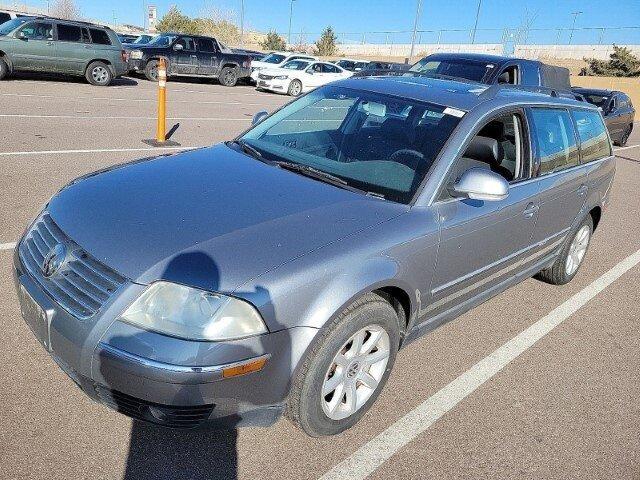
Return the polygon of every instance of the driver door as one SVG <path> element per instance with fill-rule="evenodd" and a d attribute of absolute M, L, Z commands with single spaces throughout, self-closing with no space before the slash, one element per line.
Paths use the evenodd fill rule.
<path fill-rule="evenodd" d="M 305 71 L 306 75 L 304 87 L 306 89 L 311 89 L 316 88 L 320 86 L 325 83 L 323 74 L 322 69 L 322 63 L 312 63 Z"/>
<path fill-rule="evenodd" d="M 54 60 L 56 56 L 56 46 L 53 35 L 53 24 L 45 21 L 36 21 L 25 24 L 19 31 L 18 36 L 12 42 L 12 60 L 15 68 L 21 70 L 55 71 Z"/>
<path fill-rule="evenodd" d="M 183 75 L 197 74 L 198 60 L 194 39 L 190 37 L 179 37 L 174 44 L 171 62 L 172 64 L 172 73 Z"/>

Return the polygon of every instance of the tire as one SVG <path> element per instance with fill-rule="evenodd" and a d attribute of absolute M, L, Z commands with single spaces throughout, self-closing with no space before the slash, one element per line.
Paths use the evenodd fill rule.
<path fill-rule="evenodd" d="M 0 58 L 0 80 L 2 80 L 8 76 L 9 72 L 9 68 L 7 64 L 3 58 Z"/>
<path fill-rule="evenodd" d="M 158 82 L 158 70 L 159 60 L 151 60 L 147 62 L 144 70 L 144 74 L 147 80 L 154 82 Z"/>
<path fill-rule="evenodd" d="M 337 434 L 355 425 L 373 404 L 384 387 L 395 361 L 400 338 L 398 317 L 393 307 L 379 295 L 369 293 L 350 305 L 330 324 L 326 327 L 308 355 L 294 380 L 285 412 L 285 416 L 310 436 L 315 437 Z M 373 353 L 363 354 L 355 358 L 353 354 L 358 344 L 357 337 L 364 341 L 359 352 L 369 349 Z M 324 388 L 327 395 L 320 395 Z"/>
<path fill-rule="evenodd" d="M 219 81 L 221 85 L 228 87 L 232 87 L 236 85 L 238 81 L 238 73 L 236 67 L 224 67 L 221 71 L 219 75 Z"/>
<path fill-rule="evenodd" d="M 295 97 L 299 96 L 302 92 L 303 87 L 301 82 L 298 80 L 293 80 L 290 84 L 288 90 L 288 94 L 291 96 Z"/>
<path fill-rule="evenodd" d="M 632 126 L 628 125 L 620 138 L 617 142 L 614 142 L 617 146 L 622 147 L 626 146 L 626 143 L 627 145 L 632 130 Z"/>
<path fill-rule="evenodd" d="M 569 283 L 575 276 L 584 262 L 593 232 L 593 220 L 591 215 L 587 215 L 585 219 L 575 228 L 567 238 L 561 252 L 552 266 L 538 273 L 535 278 L 553 285 L 563 285 Z M 584 247 L 578 251 L 574 250 L 577 241 L 578 246 Z M 578 257 L 578 252 L 581 252 Z"/>
<path fill-rule="evenodd" d="M 98 86 L 107 86 L 112 83 L 113 78 L 113 74 L 110 68 L 106 63 L 99 61 L 93 61 L 87 68 L 85 75 L 87 81 L 93 85 Z"/>

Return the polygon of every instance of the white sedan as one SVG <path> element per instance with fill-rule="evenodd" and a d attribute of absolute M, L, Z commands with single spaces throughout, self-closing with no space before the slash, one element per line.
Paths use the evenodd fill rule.
<path fill-rule="evenodd" d="M 260 70 L 257 80 L 257 90 L 264 90 L 296 96 L 333 81 L 349 77 L 354 74 L 336 65 L 326 62 L 298 60 L 293 60 L 278 68 Z"/>

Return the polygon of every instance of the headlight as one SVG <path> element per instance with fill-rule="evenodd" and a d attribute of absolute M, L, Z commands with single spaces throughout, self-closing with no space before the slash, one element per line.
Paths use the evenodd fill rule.
<path fill-rule="evenodd" d="M 275 76 L 274 79 L 281 80 L 285 80 L 289 78 L 288 75 L 282 75 L 280 76 Z"/>
<path fill-rule="evenodd" d="M 120 316 L 118 320 L 146 329 L 186 339 L 216 341 L 236 339 L 266 333 L 267 329 L 260 315 L 252 305 L 239 299 L 167 282 L 161 281 L 153 284 L 145 290 L 141 296 Z"/>
<path fill-rule="evenodd" d="M 130 58 L 133 59 L 142 59 L 143 57 L 143 52 L 139 50 L 134 50 L 130 52 Z"/>

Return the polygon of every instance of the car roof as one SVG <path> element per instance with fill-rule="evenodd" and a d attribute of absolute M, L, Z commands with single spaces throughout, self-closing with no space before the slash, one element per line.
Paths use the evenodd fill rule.
<path fill-rule="evenodd" d="M 465 111 L 469 111 L 482 103 L 490 100 L 495 103 L 507 105 L 515 103 L 560 105 L 591 108 L 590 104 L 552 94 L 552 90 L 538 87 L 528 88 L 509 85 L 498 85 L 490 86 L 478 83 L 413 76 L 374 76 L 370 77 L 351 77 L 333 84 L 377 93 L 392 95 L 454 108 Z"/>
<path fill-rule="evenodd" d="M 80 26 L 95 28 L 99 28 L 104 29 L 111 30 L 111 28 L 105 25 L 98 24 L 90 22 L 81 21 L 75 20 L 71 20 L 49 16 L 30 16 L 31 19 L 36 20 L 45 20 L 50 21 L 61 22 L 75 25 Z"/>
<path fill-rule="evenodd" d="M 610 96 L 614 94 L 620 93 L 619 91 L 606 89 L 602 89 L 582 87 L 572 87 L 572 91 L 582 94 L 590 94 L 604 96 Z"/>

